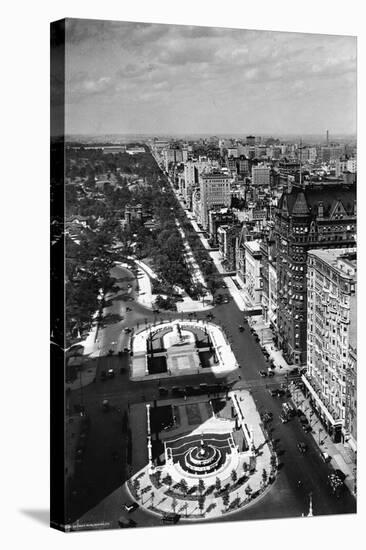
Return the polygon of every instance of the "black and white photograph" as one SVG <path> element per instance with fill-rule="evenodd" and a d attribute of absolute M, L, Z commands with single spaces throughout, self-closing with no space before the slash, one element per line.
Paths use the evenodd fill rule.
<path fill-rule="evenodd" d="M 356 216 L 357 148 L 356 128 L 357 37 L 351 36 L 167 24 L 66 18 L 51 25 L 51 270 L 54 293 L 51 298 L 51 404 L 58 429 L 51 437 L 57 461 L 51 462 L 51 526 L 64 531 L 78 531 L 355 514 L 357 498 L 357 220 Z"/>

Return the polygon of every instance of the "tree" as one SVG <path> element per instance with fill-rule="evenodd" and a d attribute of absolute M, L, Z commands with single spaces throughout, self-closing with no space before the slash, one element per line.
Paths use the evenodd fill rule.
<path fill-rule="evenodd" d="M 225 491 L 222 496 L 223 506 L 224 504 L 225 508 L 227 508 L 229 503 L 230 497 L 229 498 L 229 493 L 226 491 Z"/>
<path fill-rule="evenodd" d="M 163 482 L 163 483 L 169 486 L 169 490 L 170 489 L 173 481 L 171 476 L 169 475 L 171 474 L 168 474 L 164 477 Z"/>
<path fill-rule="evenodd" d="M 201 478 L 198 483 L 198 490 L 200 494 L 201 496 L 202 494 L 205 489 L 205 484 L 203 480 Z"/>
<path fill-rule="evenodd" d="M 277 459 L 275 455 L 273 454 L 272 453 L 270 461 L 272 469 L 275 469 L 277 465 Z"/>
<path fill-rule="evenodd" d="M 243 465 L 242 465 L 244 473 L 246 474 L 247 473 L 249 468 L 247 462 L 243 462 Z"/>
<path fill-rule="evenodd" d="M 231 478 L 234 484 L 236 483 L 237 479 L 237 473 L 235 469 L 234 468 L 231 472 Z"/>
<path fill-rule="evenodd" d="M 182 492 L 184 496 L 186 496 L 188 491 L 188 485 L 185 479 L 183 477 L 180 482 L 180 486 L 181 492 Z"/>
<path fill-rule="evenodd" d="M 133 487 L 134 491 L 138 497 L 138 493 L 140 489 L 140 482 L 136 477 L 133 482 Z"/>
<path fill-rule="evenodd" d="M 245 490 L 246 493 L 249 497 L 253 491 L 249 484 L 248 484 Z"/>
<path fill-rule="evenodd" d="M 205 497 L 202 495 L 200 495 L 198 499 L 198 505 L 201 512 L 202 513 L 204 507 Z"/>
<path fill-rule="evenodd" d="M 266 469 L 263 469 L 262 476 L 263 484 L 265 484 L 268 478 L 268 475 Z"/>
<path fill-rule="evenodd" d="M 220 492 L 221 488 L 221 482 L 220 478 L 216 477 L 215 483 L 215 487 L 217 492 Z"/>

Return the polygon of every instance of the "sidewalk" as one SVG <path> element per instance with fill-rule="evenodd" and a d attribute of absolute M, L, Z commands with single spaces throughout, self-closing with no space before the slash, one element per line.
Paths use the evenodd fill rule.
<path fill-rule="evenodd" d="M 334 443 L 313 411 L 309 401 L 304 395 L 300 389 L 295 387 L 293 383 L 288 386 L 294 403 L 299 409 L 303 411 L 312 429 L 310 433 L 315 441 L 321 453 L 327 453 L 331 458 L 331 466 L 335 469 L 339 469 L 346 475 L 345 484 L 353 495 L 354 494 L 355 484 L 355 472 L 356 464 L 352 459 L 351 454 L 347 448 L 343 443 Z"/>

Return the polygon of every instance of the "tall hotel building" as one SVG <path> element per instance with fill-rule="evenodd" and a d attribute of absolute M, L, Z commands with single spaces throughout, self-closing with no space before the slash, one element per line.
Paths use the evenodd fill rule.
<path fill-rule="evenodd" d="M 356 280 L 357 268 L 355 248 L 335 248 L 327 250 L 309 250 L 307 281 L 308 288 L 307 305 L 307 372 L 303 379 L 308 394 L 327 430 L 336 442 L 348 440 L 355 450 L 356 436 L 354 424 L 356 401 L 352 403 L 350 399 L 355 381 L 355 368 L 349 365 L 356 358 Z"/>
<path fill-rule="evenodd" d="M 230 187 L 232 179 L 230 175 L 220 170 L 213 170 L 208 173 L 202 173 L 199 178 L 200 196 L 200 220 L 203 227 L 207 229 L 209 221 L 208 214 L 210 210 L 217 210 L 221 208 L 226 208 L 230 207 L 231 200 Z"/>
<path fill-rule="evenodd" d="M 307 253 L 309 249 L 320 249 L 346 248 L 355 246 L 356 222 L 356 185 L 329 184 L 325 182 L 304 187 L 289 185 L 279 200 L 275 221 L 277 288 L 278 311 L 277 316 L 277 339 L 287 361 L 293 364 L 306 365 L 307 341 Z"/>

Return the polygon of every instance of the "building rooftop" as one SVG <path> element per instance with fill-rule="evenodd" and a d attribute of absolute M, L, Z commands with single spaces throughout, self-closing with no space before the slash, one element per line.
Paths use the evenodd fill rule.
<path fill-rule="evenodd" d="M 253 253 L 260 252 L 260 241 L 258 240 L 251 240 L 253 241 L 248 241 L 245 243 L 245 247 L 248 249 Z"/>
<path fill-rule="evenodd" d="M 279 210 L 285 210 L 290 214 L 299 213 L 316 217 L 318 213 L 318 208 L 320 204 L 323 206 L 323 213 L 326 218 L 331 214 L 335 206 L 340 202 L 346 214 L 351 216 L 355 215 L 356 186 L 353 184 L 331 183 L 325 184 L 319 183 L 303 187 L 304 188 L 294 185 L 289 193 L 285 191 L 280 198 L 278 206 Z"/>
<path fill-rule="evenodd" d="M 332 249 L 325 249 L 309 250 L 308 255 L 316 256 L 324 262 L 326 263 L 343 276 L 351 279 L 355 279 L 355 273 L 357 269 L 357 255 L 356 248 L 336 248 Z"/>

